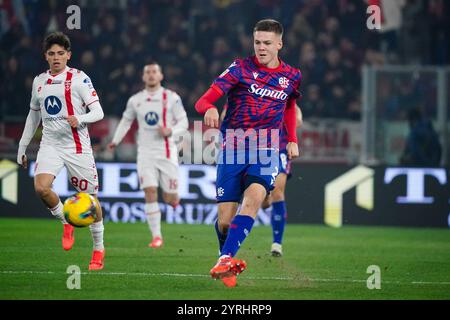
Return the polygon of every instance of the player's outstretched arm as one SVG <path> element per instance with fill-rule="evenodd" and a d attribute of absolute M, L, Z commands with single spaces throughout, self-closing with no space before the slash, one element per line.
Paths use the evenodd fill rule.
<path fill-rule="evenodd" d="M 111 143 L 108 144 L 108 149 L 112 150 L 120 143 L 130 128 L 133 122 L 136 118 L 136 114 L 134 106 L 134 98 L 132 97 L 130 98 L 129 98 L 124 112 L 111 142 Z"/>
<path fill-rule="evenodd" d="M 24 130 L 21 138 L 19 144 L 18 152 L 17 157 L 17 163 L 26 169 L 28 164 L 26 154 L 26 150 L 38 127 L 41 119 L 41 114 L 39 109 L 30 108 L 30 110 L 26 120 Z"/>
<path fill-rule="evenodd" d="M 134 120 L 135 119 L 130 119 L 126 117 L 122 117 L 116 130 L 112 140 L 108 145 L 108 149 L 112 150 L 120 143 L 130 128 Z"/>
<path fill-rule="evenodd" d="M 196 102 L 195 107 L 199 113 L 204 114 L 204 121 L 205 125 L 215 128 L 219 128 L 219 114 L 217 108 L 212 104 L 223 96 L 223 93 L 218 89 L 212 87 Z"/>

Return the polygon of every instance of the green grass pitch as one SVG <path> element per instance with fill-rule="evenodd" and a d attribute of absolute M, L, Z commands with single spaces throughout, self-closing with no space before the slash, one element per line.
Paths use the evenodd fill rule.
<path fill-rule="evenodd" d="M 323 226 L 301 225 L 287 225 L 283 247 L 285 255 L 281 258 L 274 258 L 269 253 L 271 242 L 271 228 L 261 226 L 255 227 L 236 256 L 247 261 L 248 269 L 238 277 L 238 285 L 234 288 L 227 288 L 219 281 L 212 280 L 209 276 L 209 271 L 216 261 L 218 250 L 213 226 L 201 225 L 162 225 L 166 245 L 160 249 L 148 249 L 149 233 L 147 224 L 105 224 L 105 237 L 106 255 L 104 271 L 87 271 L 92 245 L 89 229 L 76 229 L 76 240 L 73 250 L 65 252 L 61 246 L 62 225 L 51 219 L 11 219 L 1 218 L 0 223 L 0 299 L 143 299 L 186 300 L 209 299 L 219 300 L 260 299 L 280 300 L 301 299 L 450 299 L 450 231 L 443 229 L 412 229 L 384 227 L 346 227 L 334 229 Z M 66 283 L 70 275 L 66 271 L 71 264 L 81 268 L 81 290 L 68 290 Z M 367 268 L 372 264 L 380 267 L 381 289 L 367 289 L 368 272 Z"/>

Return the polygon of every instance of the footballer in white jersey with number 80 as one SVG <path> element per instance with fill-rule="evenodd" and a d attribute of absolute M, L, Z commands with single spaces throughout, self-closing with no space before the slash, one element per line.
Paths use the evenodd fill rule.
<path fill-rule="evenodd" d="M 110 149 L 114 149 L 120 142 L 128 131 L 135 119 L 138 123 L 138 136 L 137 143 L 138 147 L 137 162 L 137 168 L 140 181 L 140 187 L 144 190 L 145 198 L 145 210 L 150 230 L 153 238 L 149 246 L 153 248 L 161 247 L 163 243 L 161 231 L 161 215 L 158 203 L 157 188 L 161 185 L 164 202 L 175 208 L 179 203 L 178 190 L 178 152 L 173 137 L 181 134 L 188 129 L 188 119 L 181 100 L 178 94 L 161 86 L 163 75 L 160 64 L 150 63 L 144 67 L 142 78 L 146 88 L 131 97 L 128 101 L 127 105 L 112 141 L 109 145 Z"/>
<path fill-rule="evenodd" d="M 60 32 L 56 32 L 47 36 L 43 43 L 44 55 L 51 69 L 39 75 L 34 79 L 29 113 L 19 145 L 17 162 L 26 169 L 29 164 L 26 155 L 26 150 L 42 118 L 43 132 L 36 162 L 34 184 L 36 192 L 55 217 L 59 219 L 64 225 L 62 243 L 64 250 L 70 250 L 74 242 L 74 229 L 65 219 L 63 212 L 63 205 L 58 195 L 51 189 L 52 183 L 61 170 L 65 166 L 68 172 L 71 184 L 80 192 L 86 192 L 96 197 L 98 189 L 98 181 L 97 172 L 90 141 L 87 124 L 101 120 L 104 115 L 96 92 L 90 79 L 84 72 L 67 66 L 67 62 L 71 58 L 70 41 L 66 35 Z M 89 270 L 96 270 L 103 269 L 104 252 L 103 239 L 103 225 L 101 208 L 99 208 L 95 222 L 89 226 L 93 238 L 94 246 L 93 255 L 89 266 Z"/>

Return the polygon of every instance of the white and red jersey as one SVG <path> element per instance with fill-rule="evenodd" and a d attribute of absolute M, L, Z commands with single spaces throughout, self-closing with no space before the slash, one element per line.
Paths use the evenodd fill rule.
<path fill-rule="evenodd" d="M 35 77 L 33 84 L 32 95 L 30 105 L 31 110 L 40 110 L 42 119 L 43 131 L 41 145 L 49 145 L 75 153 L 92 153 L 92 151 L 88 129 L 86 125 L 79 126 L 78 128 L 72 128 L 69 124 L 66 118 L 70 115 L 81 115 L 86 114 L 88 106 L 99 100 L 97 94 L 89 77 L 83 72 L 73 68 L 67 67 L 60 73 L 52 76 L 49 71 L 43 73 Z"/>
<path fill-rule="evenodd" d="M 135 94 L 129 98 L 123 117 L 130 121 L 137 119 L 138 123 L 138 137 L 137 141 L 138 147 L 138 160 L 144 161 L 149 158 L 154 159 L 168 159 L 178 164 L 178 153 L 176 145 L 174 142 L 173 136 L 187 129 L 187 116 L 180 97 L 177 93 L 162 87 L 155 92 L 151 92 L 145 89 Z M 172 135 L 169 137 L 162 137 L 157 130 L 159 126 L 172 129 Z"/>

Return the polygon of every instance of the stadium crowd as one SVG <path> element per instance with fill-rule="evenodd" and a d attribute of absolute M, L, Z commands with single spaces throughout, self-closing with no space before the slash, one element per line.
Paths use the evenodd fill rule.
<path fill-rule="evenodd" d="M 146 62 L 157 61 L 163 66 L 165 85 L 180 94 L 190 120 L 199 118 L 194 108 L 194 103 L 210 84 L 214 77 L 227 67 L 235 57 L 244 57 L 252 53 L 251 30 L 254 22 L 262 18 L 273 17 L 285 25 L 284 47 L 280 55 L 286 62 L 301 69 L 304 77 L 302 110 L 305 118 L 335 118 L 359 120 L 361 115 L 361 69 L 363 64 L 380 65 L 391 63 L 449 64 L 450 5 L 442 0 L 407 0 L 401 9 L 403 20 L 397 29 L 382 33 L 366 28 L 367 6 L 372 0 L 349 1 L 319 0 L 308 1 L 268 0 L 249 1 L 241 0 L 182 0 L 78 1 L 81 8 L 81 30 L 68 30 L 65 23 L 70 15 L 65 11 L 74 1 L 38 1 L 24 0 L 16 2 L 12 11 L 15 17 L 8 20 L 9 26 L 0 31 L 1 60 L 0 93 L 0 121 L 11 121 L 23 122 L 28 112 L 29 96 L 34 76 L 46 69 L 41 53 L 40 43 L 47 32 L 57 30 L 67 33 L 72 40 L 73 57 L 69 64 L 86 72 L 94 82 L 107 116 L 120 117 L 129 97 L 142 88 L 141 69 Z"/>

